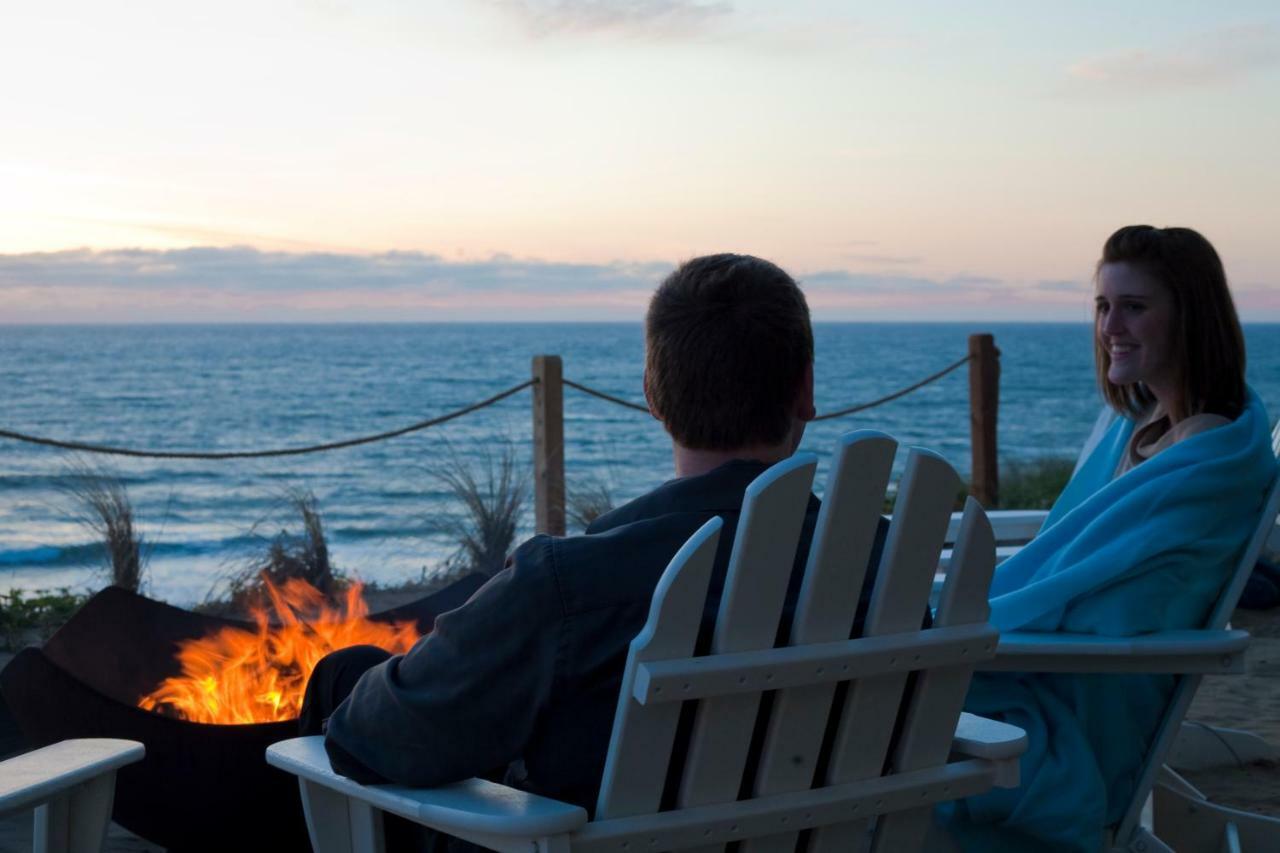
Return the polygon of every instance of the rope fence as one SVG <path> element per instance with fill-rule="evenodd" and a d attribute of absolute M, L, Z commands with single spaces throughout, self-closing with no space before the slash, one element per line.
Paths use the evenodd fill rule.
<path fill-rule="evenodd" d="M 872 401 L 855 405 L 832 412 L 815 416 L 813 421 L 821 421 L 842 417 L 870 409 L 903 397 L 931 383 L 940 379 L 972 360 L 973 355 L 967 355 L 953 363 L 915 383 L 890 394 Z M 647 406 L 631 402 L 570 380 L 562 379 L 563 384 L 597 398 L 640 412 L 649 413 Z"/>
<path fill-rule="evenodd" d="M 64 450 L 142 458 L 221 460 L 295 456 L 347 448 L 386 440 L 440 425 L 490 406 L 529 388 L 533 387 L 535 475 L 535 492 L 539 532 L 565 533 L 564 496 L 563 385 L 633 411 L 648 413 L 649 408 L 563 377 L 560 356 L 534 356 L 532 378 L 485 399 L 446 414 L 386 432 L 310 446 L 252 451 L 168 451 L 142 450 L 76 441 L 65 441 L 0 429 L 0 437 Z M 995 505 L 997 480 L 995 430 L 998 405 L 999 353 L 990 334 L 969 336 L 969 353 L 935 373 L 879 399 L 816 416 L 817 422 L 843 417 L 889 403 L 943 378 L 966 363 L 970 364 L 970 410 L 973 439 L 972 493 L 989 506 Z"/>
<path fill-rule="evenodd" d="M 252 451 L 203 452 L 187 451 L 151 451 L 49 439 L 1 429 L 0 437 L 63 449 L 92 453 L 148 458 L 217 460 L 293 456 L 346 448 L 389 439 L 445 423 L 496 403 L 535 384 L 533 379 L 522 383 L 481 401 L 450 413 L 402 428 L 377 434 L 306 447 Z"/>
<path fill-rule="evenodd" d="M 620 406 L 648 414 L 650 410 L 646 405 L 637 404 L 578 383 L 568 379 L 562 379 L 563 384 L 592 396 L 615 404 Z"/>
<path fill-rule="evenodd" d="M 492 405 L 536 384 L 539 380 L 531 379 L 483 400 L 452 412 L 398 429 L 371 435 L 304 447 L 250 451 L 152 451 L 53 439 L 0 429 L 0 437 L 61 449 L 100 454 L 147 458 L 216 460 L 277 457 L 308 454 L 352 447 L 397 437 L 445 423 Z M 817 416 L 812 420 L 821 421 L 845 416 L 873 408 L 900 398 L 943 377 L 971 360 L 973 356 L 965 356 L 942 370 L 885 397 Z M 626 408 L 648 414 L 648 406 L 629 401 L 568 379 L 562 379 L 562 384 L 589 395 Z"/>
<path fill-rule="evenodd" d="M 825 414 L 816 416 L 814 421 L 821 421 L 845 416 L 873 408 L 900 398 L 945 376 L 973 359 L 973 355 L 967 355 L 949 366 L 915 383 L 889 395 L 872 401 Z"/>

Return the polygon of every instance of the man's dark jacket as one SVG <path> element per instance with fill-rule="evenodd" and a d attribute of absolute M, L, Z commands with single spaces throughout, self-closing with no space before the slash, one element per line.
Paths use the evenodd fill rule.
<path fill-rule="evenodd" d="M 736 460 L 703 475 L 673 480 L 594 521 L 586 535 L 562 538 L 537 535 L 518 548 L 509 564 L 460 608 L 439 617 L 432 632 L 407 653 L 369 670 L 328 721 L 326 744 L 335 770 L 359 781 L 433 786 L 497 772 L 510 785 L 594 810 L 629 645 L 646 620 L 654 588 L 673 555 L 702 524 L 718 515 L 724 521 L 699 644 L 706 650 L 747 485 L 768 467 L 762 463 Z M 820 504 L 811 496 L 785 608 L 784 627 L 792 613 Z M 886 525 L 882 520 L 872 565 L 876 564 Z"/>

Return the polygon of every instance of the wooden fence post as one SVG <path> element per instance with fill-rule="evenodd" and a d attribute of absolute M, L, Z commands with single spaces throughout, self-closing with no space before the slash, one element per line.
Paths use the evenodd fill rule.
<path fill-rule="evenodd" d="M 1000 353 L 991 334 L 973 334 L 968 337 L 970 411 L 972 456 L 970 493 L 987 509 L 997 508 L 999 493 L 998 484 L 997 427 L 999 401 Z"/>
<path fill-rule="evenodd" d="M 562 361 L 557 355 L 539 355 L 532 358 L 532 378 L 536 381 L 532 388 L 533 414 L 535 524 L 536 532 L 562 536 L 566 530 L 564 455 Z"/>

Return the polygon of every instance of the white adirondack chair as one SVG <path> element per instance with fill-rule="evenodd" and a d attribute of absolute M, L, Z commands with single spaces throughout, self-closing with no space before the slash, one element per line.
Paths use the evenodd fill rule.
<path fill-rule="evenodd" d="M 907 851 L 919 849 L 930 826 L 931 804 L 1017 782 L 1017 760 L 1026 745 L 1023 730 L 960 713 L 974 665 L 994 653 L 996 634 L 987 623 L 987 591 L 994 562 L 990 526 L 977 502 L 968 503 L 951 572 L 933 628 L 918 630 L 959 480 L 941 456 L 912 449 L 902 481 L 900 508 L 889 533 L 862 638 L 848 639 L 897 443 L 884 434 L 861 431 L 842 439 L 815 534 L 788 647 L 772 649 L 814 473 L 816 458 L 805 453 L 772 467 L 748 488 L 709 656 L 691 657 L 721 528 L 719 518 L 706 523 L 673 558 L 655 590 L 648 622 L 631 644 L 594 820 L 583 809 L 476 779 L 428 791 L 389 785 L 361 786 L 332 772 L 320 738 L 300 738 L 269 747 L 267 761 L 298 775 L 313 846 L 318 852 L 379 850 L 381 810 L 500 851 L 715 850 L 734 840 L 750 853 L 794 849 L 799 831 L 812 830 L 810 849 L 822 853 L 860 849 Z M 676 810 L 658 811 L 683 702 L 699 703 Z M 762 692 L 776 691 L 752 798 L 737 800 Z M 840 681 L 849 685 L 824 780 L 814 780 L 833 696 Z M 891 736 L 901 713 L 901 734 Z"/>
<path fill-rule="evenodd" d="M 112 811 L 116 769 L 143 759 L 144 746 L 136 741 L 109 739 L 80 739 L 59 742 L 0 762 L 0 816 L 34 808 L 34 835 L 33 850 L 37 853 L 94 853 L 102 848 Z"/>
<path fill-rule="evenodd" d="M 1275 534 L 1277 514 L 1280 509 L 1280 481 L 1279 477 L 1271 489 L 1254 532 L 1203 629 L 1161 632 L 1123 638 L 1082 635 L 1007 632 L 1000 637 L 995 658 L 978 666 L 984 670 L 1069 673 L 1167 673 L 1181 676 L 1140 776 L 1137 790 L 1123 820 L 1113 829 L 1110 850 L 1140 853 L 1171 853 L 1171 844 L 1181 851 L 1242 850 L 1246 853 L 1280 850 L 1280 820 L 1233 810 L 1208 802 L 1203 795 L 1164 764 L 1181 741 L 1183 753 L 1194 751 L 1207 738 L 1225 742 L 1239 755 L 1267 757 L 1273 748 L 1248 732 L 1218 729 L 1207 735 L 1203 726 L 1186 726 L 1183 720 L 1204 674 L 1242 674 L 1249 637 L 1246 631 L 1228 629 L 1228 621 L 1264 545 Z M 1022 539 L 1035 523 L 1034 514 L 1024 511 L 1011 511 L 1005 538 Z M 1154 828 L 1142 825 L 1143 810 L 1154 789 Z M 1280 459 L 1280 427 L 1272 432 L 1273 449 Z M 957 529 L 961 519 L 954 517 L 953 528 Z M 996 520 L 1004 513 L 989 513 Z"/>

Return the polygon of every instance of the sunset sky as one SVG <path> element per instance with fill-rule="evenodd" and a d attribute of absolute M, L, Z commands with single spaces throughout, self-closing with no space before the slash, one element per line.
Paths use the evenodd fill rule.
<path fill-rule="evenodd" d="M 396 0 L 186 3 L 0 2 L 0 322 L 513 320 L 639 319 L 652 285 L 680 259 L 713 251 L 748 252 L 776 260 L 802 281 L 818 320 L 1086 320 L 1092 267 L 1105 236 L 1122 224 L 1188 225 L 1204 232 L 1223 255 L 1244 321 L 1280 321 L 1280 5 L 1262 2 L 882 3 L 743 0 Z"/>

